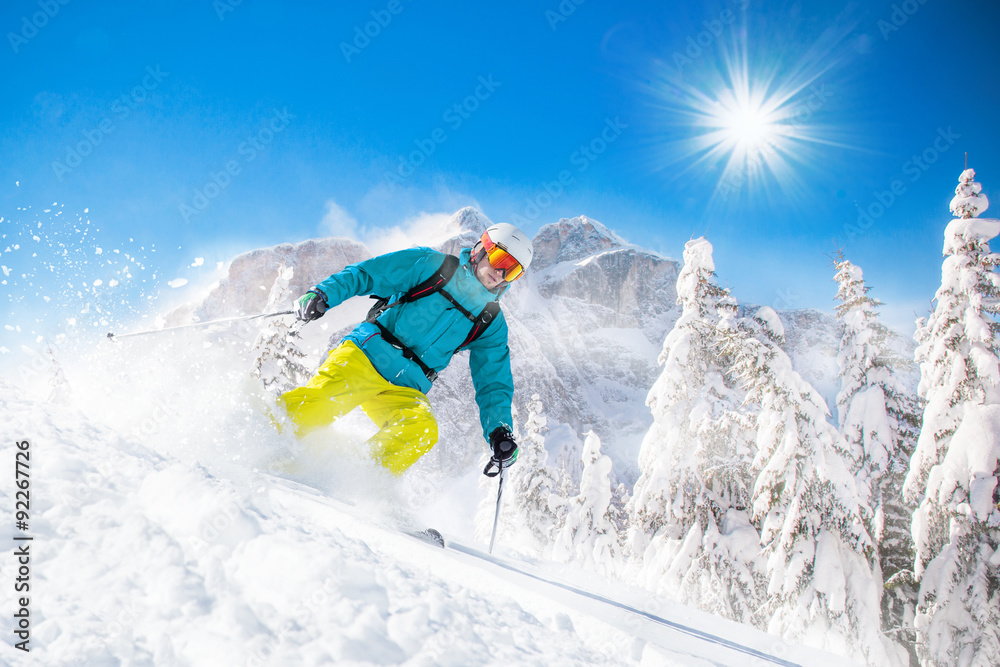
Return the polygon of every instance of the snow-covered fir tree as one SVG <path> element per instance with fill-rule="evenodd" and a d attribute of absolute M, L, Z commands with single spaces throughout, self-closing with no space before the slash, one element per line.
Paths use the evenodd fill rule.
<path fill-rule="evenodd" d="M 517 434 L 518 450 L 516 463 L 505 472 L 504 496 L 508 499 L 502 503 L 498 537 L 506 545 L 537 557 L 551 544 L 556 527 L 556 518 L 550 508 L 550 500 L 556 485 L 555 475 L 547 462 L 548 455 L 545 448 L 546 418 L 540 396 L 534 393 L 529 401 L 527 418 Z M 488 494 L 477 514 L 477 539 L 488 542 L 495 510 L 495 497 Z M 480 486 L 494 490 L 497 482 L 484 479 Z"/>
<path fill-rule="evenodd" d="M 935 294 L 934 310 L 918 330 L 917 358 L 921 374 L 919 393 L 926 403 L 923 424 L 903 491 L 919 504 L 912 521 L 916 552 L 915 569 L 920 585 L 916 623 L 920 658 L 927 665 L 1000 665 L 1000 515 L 998 486 L 1000 446 L 1000 276 L 996 271 L 1000 255 L 990 252 L 989 241 L 1000 234 L 1000 220 L 977 218 L 988 204 L 972 169 L 963 172 L 950 207 L 956 218 L 946 226 L 941 286 Z"/>
<path fill-rule="evenodd" d="M 827 419 L 829 410 L 817 391 L 793 369 L 788 355 L 777 345 L 783 334 L 780 321 L 772 309 L 763 306 L 750 318 L 746 318 L 724 332 L 724 350 L 733 360 L 733 372 L 747 391 L 746 401 L 756 406 L 757 453 L 754 464 L 758 472 L 752 499 L 753 520 L 759 529 L 766 567 L 765 627 L 773 633 L 850 656 L 874 665 L 899 664 L 904 660 L 902 650 L 887 640 L 879 630 L 879 590 L 873 574 L 874 544 L 867 527 L 871 525 L 872 509 L 860 504 L 852 470 L 857 465 L 843 437 Z"/>
<path fill-rule="evenodd" d="M 609 515 L 619 539 L 619 547 L 618 552 L 624 561 L 628 559 L 628 547 L 627 538 L 630 525 L 629 523 L 628 504 L 631 498 L 629 489 L 624 482 L 620 482 L 612 491 L 611 504 L 609 508 Z"/>
<path fill-rule="evenodd" d="M 557 532 L 566 522 L 566 516 L 570 508 L 569 500 L 577 494 L 582 473 L 582 458 L 577 449 L 569 446 L 564 446 L 559 453 L 553 473 L 554 477 L 554 490 L 549 499 L 549 510 Z M 543 551 L 543 557 L 551 557 L 552 547 L 553 542 L 550 542 Z"/>
<path fill-rule="evenodd" d="M 47 344 L 47 354 L 49 361 L 49 378 L 48 387 L 49 389 L 47 399 L 50 402 L 64 405 L 70 400 L 70 387 L 62 365 L 59 361 L 51 344 Z"/>
<path fill-rule="evenodd" d="M 556 533 L 550 556 L 557 561 L 569 562 L 594 570 L 606 576 L 615 575 L 620 561 L 620 542 L 613 518 L 611 477 L 612 461 L 608 456 L 601 454 L 601 441 L 595 432 L 591 431 L 586 434 L 582 454 L 583 470 L 578 494 L 565 501 L 566 505 L 563 522 Z"/>
<path fill-rule="evenodd" d="M 834 260 L 839 302 L 836 311 L 843 331 L 837 360 L 841 385 L 837 398 L 839 428 L 850 449 L 860 454 L 854 474 L 861 502 L 869 505 L 873 512 L 871 531 L 878 553 L 876 577 L 888 582 L 888 594 L 882 598 L 883 629 L 911 651 L 914 640 L 912 623 L 915 595 L 912 580 L 913 546 L 909 528 L 913 506 L 902 497 L 902 484 L 915 444 L 919 428 L 916 399 L 897 378 L 897 374 L 907 363 L 891 346 L 894 333 L 879 320 L 878 312 L 881 302 L 871 297 L 861 269 L 840 255 Z"/>
<path fill-rule="evenodd" d="M 727 293 L 716 284 L 710 243 L 702 238 L 687 242 L 684 253 L 684 266 L 677 279 L 678 302 L 682 307 L 681 316 L 666 337 L 658 360 L 663 369 L 646 398 L 654 421 L 644 439 L 639 454 L 640 477 L 634 485 L 630 509 L 633 519 L 630 541 L 633 552 L 641 556 L 659 531 L 668 526 L 672 537 L 679 538 L 690 524 L 694 498 L 684 496 L 690 477 L 696 476 L 694 455 L 698 440 L 697 425 L 690 419 L 696 405 L 705 398 L 706 388 L 724 377 L 714 365 L 713 332 L 718 316 L 718 303 Z"/>
<path fill-rule="evenodd" d="M 287 317 L 276 317 L 265 320 L 253 346 L 254 360 L 251 370 L 251 375 L 259 379 L 266 390 L 277 395 L 303 384 L 310 378 L 312 372 L 301 362 L 306 356 L 298 344 L 298 329 L 302 324 Z M 281 266 L 268 298 L 267 307 L 271 309 L 278 305 L 285 305 L 291 303 L 293 296 L 288 288 L 293 275 L 293 267 Z"/>
<path fill-rule="evenodd" d="M 876 543 L 881 540 L 884 524 L 883 491 L 900 458 L 908 459 L 912 451 L 901 435 L 912 415 L 906 412 L 908 405 L 905 390 L 893 373 L 903 362 L 889 346 L 893 334 L 878 318 L 878 309 L 882 304 L 868 294 L 870 289 L 865 283 L 861 268 L 842 258 L 835 260 L 839 304 L 836 309 L 842 333 L 837 360 L 841 385 L 837 398 L 839 426 L 850 450 L 858 455 L 855 477 L 858 485 L 859 501 L 869 506 L 873 512 L 871 534 Z"/>
<path fill-rule="evenodd" d="M 745 514 L 752 482 L 752 439 L 741 420 L 742 394 L 728 378 L 716 336 L 716 323 L 735 314 L 735 303 L 727 291 L 716 284 L 711 244 L 702 237 L 686 243 L 683 268 L 677 282 L 678 301 L 682 306 L 682 315 L 666 337 L 660 357 L 663 370 L 646 399 L 655 420 L 642 443 L 639 458 L 640 473 L 629 506 L 632 522 L 629 539 L 633 556 L 642 562 L 640 576 L 647 587 L 734 619 L 745 620 L 756 605 L 751 563 L 757 539 Z"/>

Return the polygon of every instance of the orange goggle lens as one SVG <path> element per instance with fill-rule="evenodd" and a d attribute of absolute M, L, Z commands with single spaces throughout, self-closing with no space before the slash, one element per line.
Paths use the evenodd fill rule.
<path fill-rule="evenodd" d="M 523 268 L 519 261 L 509 254 L 507 250 L 500 245 L 494 243 L 485 232 L 481 238 L 489 263 L 493 268 L 504 272 L 504 279 L 508 282 L 512 282 L 520 277 L 523 272 Z"/>

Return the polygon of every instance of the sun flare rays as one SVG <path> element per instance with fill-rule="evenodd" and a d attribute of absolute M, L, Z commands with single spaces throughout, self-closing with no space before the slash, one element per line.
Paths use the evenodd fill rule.
<path fill-rule="evenodd" d="M 714 58 L 706 55 L 680 73 L 663 61 L 661 76 L 650 82 L 661 114 L 660 166 L 676 178 L 692 177 L 713 179 L 713 202 L 732 203 L 759 196 L 770 198 L 779 192 L 785 197 L 801 194 L 801 171 L 821 164 L 825 147 L 845 145 L 834 140 L 834 129 L 822 119 L 832 115 L 827 105 L 834 93 L 823 78 L 841 59 L 833 54 L 842 47 L 848 27 L 825 34 L 796 55 L 789 47 L 767 51 L 763 42 L 749 54 L 747 32 L 734 30 L 729 41 L 715 44 Z"/>

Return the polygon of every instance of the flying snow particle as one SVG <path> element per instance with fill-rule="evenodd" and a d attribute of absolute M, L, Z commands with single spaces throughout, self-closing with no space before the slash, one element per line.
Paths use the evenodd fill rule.
<path fill-rule="evenodd" d="M 172 280 L 167 283 L 171 288 L 178 288 L 183 286 L 187 284 L 189 280 L 181 278 L 176 279 Z"/>
<path fill-rule="evenodd" d="M 99 255 L 103 254 L 103 249 L 99 247 L 98 247 L 96 248 L 95 249 L 95 254 Z"/>
<path fill-rule="evenodd" d="M 112 278 L 109 282 L 109 286 L 112 287 L 114 287 L 118 285 L 119 283 L 117 280 L 113 279 Z"/>
<path fill-rule="evenodd" d="M 204 263 L 204 258 L 202 257 L 197 257 L 191 265 L 191 267 L 198 267 L 203 265 Z"/>
<path fill-rule="evenodd" d="M 93 286 L 96 287 L 97 287 L 103 284 L 103 282 L 101 279 L 97 279 L 93 282 Z"/>
<path fill-rule="evenodd" d="M 5 277 L 9 277 L 10 273 L 10 271 L 9 267 L 5 266 L 0 266 L 0 268 L 3 272 Z"/>

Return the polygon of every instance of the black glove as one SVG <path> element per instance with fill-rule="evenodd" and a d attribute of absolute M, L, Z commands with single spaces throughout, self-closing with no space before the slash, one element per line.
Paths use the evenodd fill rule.
<path fill-rule="evenodd" d="M 296 301 L 296 317 L 300 320 L 308 322 L 319 318 L 325 313 L 328 308 L 328 304 L 325 296 L 321 291 L 315 290 L 310 290 Z"/>
<path fill-rule="evenodd" d="M 485 475 L 492 477 L 497 475 L 502 469 L 506 469 L 513 465 L 517 458 L 517 446 L 510 432 L 504 427 L 497 427 L 490 435 L 490 441 L 493 452 L 493 454 L 484 472 Z M 496 472 L 490 473 L 492 468 L 496 468 Z"/>

